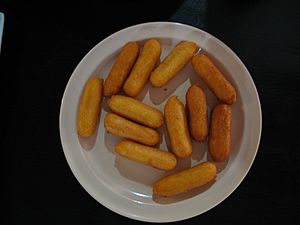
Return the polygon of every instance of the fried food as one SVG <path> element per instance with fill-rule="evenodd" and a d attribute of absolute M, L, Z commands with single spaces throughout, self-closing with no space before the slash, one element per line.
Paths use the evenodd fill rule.
<path fill-rule="evenodd" d="M 142 89 L 148 80 L 150 75 L 156 64 L 159 61 L 161 52 L 161 47 L 159 42 L 155 39 L 151 39 L 147 41 L 146 41 L 136 62 L 132 70 L 125 83 L 123 88 L 126 94 L 130 96 L 135 96 L 140 93 Z"/>
<path fill-rule="evenodd" d="M 203 80 L 215 95 L 222 101 L 228 104 L 232 104 L 237 101 L 236 100 L 236 93 L 235 89 L 232 85 L 224 76 L 209 58 L 209 57 L 202 53 L 203 54 L 198 54 L 193 56 L 192 61 L 192 65 L 194 69 L 200 78 L 204 79 Z"/>
<path fill-rule="evenodd" d="M 83 91 L 79 107 L 79 110 L 77 118 L 77 131 L 80 136 L 87 138 L 89 137 L 95 132 L 97 124 L 99 119 L 99 115 L 101 107 L 102 96 L 103 88 L 103 79 L 96 77 L 94 77 L 87 82 Z"/>
<path fill-rule="evenodd" d="M 106 118 L 105 116 L 104 126 L 107 130 L 109 133 L 122 137 L 127 138 L 132 140 L 146 145 L 151 145 L 149 146 L 155 145 L 159 142 L 160 138 L 158 132 L 153 129 L 140 125 L 124 118 L 113 113 L 107 113 Z"/>
<path fill-rule="evenodd" d="M 179 172 L 162 178 L 155 182 L 153 189 L 153 194 L 167 197 L 172 196 L 189 191 L 190 190 L 204 185 L 210 182 L 215 179 L 217 170 L 215 165 L 209 162 L 205 162 L 198 165 L 188 169 Z"/>
<path fill-rule="evenodd" d="M 134 161 L 162 170 L 171 170 L 176 167 L 177 162 L 176 157 L 171 153 L 152 147 L 147 146 L 130 141 L 123 141 L 121 142 L 115 146 L 115 151 L 120 155 Z"/>
<path fill-rule="evenodd" d="M 110 96 L 119 93 L 119 92 L 122 88 L 125 81 L 131 69 L 134 64 L 139 53 L 139 46 L 137 42 L 129 42 L 124 45 L 116 59 L 116 60 L 106 80 L 105 79 L 104 90 L 104 95 L 106 96 Z"/>
<path fill-rule="evenodd" d="M 133 98 L 119 95 L 113 95 L 108 101 L 108 105 L 113 112 L 118 114 L 124 117 L 137 122 L 153 128 L 157 128 L 161 126 L 163 123 L 163 114 L 158 110 L 148 105 Z"/>
<path fill-rule="evenodd" d="M 211 156 L 214 161 L 219 162 L 223 162 L 228 159 L 230 154 L 231 136 L 231 119 L 232 115 L 230 106 L 226 104 L 217 104 L 219 105 L 215 106 L 212 112 L 211 121 L 209 141 L 209 151 Z"/>
<path fill-rule="evenodd" d="M 188 130 L 187 121 L 185 110 L 183 105 L 178 99 L 176 96 L 173 96 L 168 99 L 164 109 L 164 114 L 170 141 L 173 153 L 177 156 L 180 157 L 186 157 L 191 156 L 192 152 L 192 145 Z"/>
<path fill-rule="evenodd" d="M 179 72 L 187 63 L 192 57 L 195 54 L 197 47 L 196 43 L 192 42 L 183 42 L 179 44 L 178 44 L 168 56 L 159 65 L 151 74 L 150 79 L 152 86 L 157 87 L 161 87 L 163 86 Z"/>
<path fill-rule="evenodd" d="M 189 122 L 190 133 L 193 138 L 197 141 L 201 141 L 199 142 L 205 141 L 208 135 L 209 128 L 208 127 L 208 122 L 207 105 L 206 96 L 204 92 L 199 85 L 192 85 L 188 90 L 186 96 L 186 103 L 188 112 Z"/>

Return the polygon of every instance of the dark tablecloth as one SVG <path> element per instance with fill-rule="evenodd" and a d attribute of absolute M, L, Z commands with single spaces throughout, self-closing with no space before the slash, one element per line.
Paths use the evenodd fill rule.
<path fill-rule="evenodd" d="M 217 37 L 233 49 L 242 60 L 250 72 L 257 87 L 261 101 L 263 117 L 263 127 L 261 143 L 254 163 L 248 174 L 236 191 L 220 204 L 202 215 L 178 223 L 178 224 L 299 224 L 299 204 L 296 199 L 299 195 L 299 161 L 300 75 L 300 1 L 265 0 L 241 1 L 193 0 L 163 2 L 164 1 L 109 1 L 93 3 L 86 1 L 75 1 L 71 4 L 43 2 L 31 5 L 26 1 L 19 5 L 11 1 L 1 1 L 0 9 L 5 15 L 5 22 L 0 60 L 2 117 L 1 126 L 1 155 L 2 205 L 4 209 L 1 224 L 123 224 L 143 224 L 114 213 L 98 203 L 82 188 L 70 170 L 63 153 L 60 140 L 58 123 L 60 104 L 66 84 L 75 67 L 86 53 L 95 45 L 109 35 L 121 29 L 138 23 L 154 21 L 173 21 L 185 23 L 201 28 Z"/>

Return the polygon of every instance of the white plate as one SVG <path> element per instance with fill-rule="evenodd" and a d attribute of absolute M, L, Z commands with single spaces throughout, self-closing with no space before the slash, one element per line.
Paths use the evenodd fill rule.
<path fill-rule="evenodd" d="M 234 191 L 244 178 L 251 166 L 256 154 L 260 139 L 262 118 L 259 98 L 253 81 L 245 66 L 232 50 L 215 37 L 199 29 L 178 23 L 164 22 L 155 22 L 136 25 L 119 31 L 100 42 L 83 58 L 73 73 L 67 85 L 62 101 L 60 115 L 60 132 L 63 149 L 68 163 L 74 175 L 87 192 L 101 204 L 119 214 L 137 220 L 155 222 L 168 222 L 186 219 L 201 214 L 220 203 Z M 171 198 L 152 197 L 152 185 L 154 181 L 163 176 L 170 173 L 147 167 L 118 156 L 114 152 L 114 145 L 121 139 L 106 133 L 103 125 L 105 116 L 109 110 L 104 100 L 97 133 L 87 141 L 78 137 L 76 130 L 76 117 L 81 93 L 87 80 L 93 75 L 106 78 L 117 54 L 122 46 L 129 41 L 137 41 L 141 43 L 145 40 L 152 37 L 157 38 L 162 46 L 162 52 L 161 59 L 163 59 L 177 43 L 183 40 L 194 41 L 207 53 L 212 57 L 215 62 L 237 89 L 237 102 L 232 106 L 233 118 L 232 143 L 232 155 L 227 163 L 218 165 L 220 172 L 215 182 L 202 188 Z M 184 104 L 185 102 L 185 94 L 191 83 L 198 83 L 205 90 L 208 99 L 209 111 L 217 102 L 215 97 L 195 73 L 189 63 L 178 75 L 163 88 L 155 89 L 148 83 L 138 98 L 162 111 L 168 95 L 177 95 Z M 207 155 L 207 143 L 200 144 L 193 141 L 193 156 L 188 159 L 181 160 L 175 170 L 180 170 L 210 159 Z M 168 149 L 165 140 L 166 129 L 161 127 L 162 141 L 159 148 Z"/>
<path fill-rule="evenodd" d="M 3 32 L 4 22 L 4 15 L 1 11 L 0 13 L 0 53 L 1 51 L 1 45 Z"/>

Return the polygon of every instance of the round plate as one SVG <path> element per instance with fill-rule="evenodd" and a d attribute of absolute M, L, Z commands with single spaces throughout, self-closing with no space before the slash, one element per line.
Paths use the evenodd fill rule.
<path fill-rule="evenodd" d="M 73 73 L 67 85 L 62 101 L 60 115 L 60 133 L 63 149 L 68 163 L 74 175 L 87 192 L 101 204 L 119 214 L 137 220 L 153 222 L 168 222 L 186 219 L 200 214 L 212 208 L 221 202 L 233 192 L 245 177 L 252 164 L 256 154 L 260 140 L 262 119 L 259 98 L 253 81 L 245 66 L 232 50 L 219 40 L 206 32 L 196 28 L 183 24 L 167 22 L 156 22 L 136 25 L 122 30 L 108 37 L 95 46 L 81 61 Z M 182 40 L 193 41 L 201 47 L 201 51 L 206 52 L 235 87 L 237 91 L 237 101 L 232 107 L 233 118 L 232 127 L 232 153 L 227 163 L 217 164 L 219 172 L 215 181 L 205 186 L 171 198 L 152 196 L 152 185 L 158 178 L 192 166 L 211 159 L 207 153 L 207 142 L 201 143 L 193 142 L 193 154 L 191 158 L 179 160 L 177 168 L 170 172 L 165 172 L 130 161 L 115 154 L 114 147 L 121 139 L 106 132 L 104 128 L 104 118 L 109 109 L 106 104 L 107 99 L 103 99 L 99 125 L 96 134 L 87 140 L 81 138 L 77 135 L 76 124 L 77 112 L 82 91 L 88 79 L 92 76 L 106 78 L 121 47 L 128 41 L 137 41 L 142 45 L 148 38 L 155 38 L 160 41 L 162 48 L 161 60 Z M 163 111 L 164 105 L 169 96 L 176 95 L 185 105 L 185 93 L 192 83 L 197 83 L 202 87 L 207 95 L 209 114 L 212 108 L 218 101 L 193 70 L 189 62 L 182 71 L 163 88 L 154 88 L 148 83 L 137 98 Z M 161 135 L 161 142 L 159 148 L 167 150 L 168 142 L 165 126 L 158 130 Z"/>

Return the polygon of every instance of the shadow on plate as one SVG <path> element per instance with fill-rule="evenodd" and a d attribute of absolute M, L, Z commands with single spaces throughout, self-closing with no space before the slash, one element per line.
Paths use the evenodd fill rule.
<path fill-rule="evenodd" d="M 167 84 L 160 88 L 156 88 L 151 86 L 149 89 L 150 98 L 153 103 L 153 104 L 158 105 L 162 103 L 172 95 L 178 87 L 182 84 L 189 78 L 190 74 L 186 68 L 184 68 L 181 72 L 168 82 Z M 190 63 L 187 64 L 186 67 L 190 66 Z"/>
<path fill-rule="evenodd" d="M 95 132 L 92 136 L 88 138 L 84 138 L 79 135 L 78 134 L 78 139 L 81 146 L 84 150 L 88 151 L 92 150 L 95 145 L 97 137 L 98 131 L 98 127 Z M 98 123 L 99 125 L 99 122 Z"/>
<path fill-rule="evenodd" d="M 110 98 L 111 97 L 104 97 L 102 101 L 102 106 L 101 110 L 104 110 L 106 112 L 111 112 L 111 111 L 107 103 Z"/>
<path fill-rule="evenodd" d="M 116 155 L 115 164 L 115 166 L 121 175 L 126 178 L 135 182 L 143 184 L 147 186 L 151 186 L 151 188 L 153 184 L 157 179 L 157 178 L 162 176 L 164 172 L 164 171 L 147 166 L 130 160 L 126 158 Z"/>
<path fill-rule="evenodd" d="M 158 145 L 157 147 L 156 145 L 157 148 L 171 152 L 171 145 L 170 143 L 168 134 L 166 124 L 164 124 L 159 128 L 157 130 L 160 136 L 160 141 Z M 159 147 L 163 144 L 164 140 L 166 144 L 166 147 Z"/>
<path fill-rule="evenodd" d="M 120 143 L 120 142 L 125 139 L 124 138 L 111 134 L 105 130 L 104 139 L 106 149 L 114 154 L 116 154 L 114 150 L 116 144 Z"/>
<path fill-rule="evenodd" d="M 216 162 L 214 161 L 208 151 L 207 156 L 207 161 L 210 162 L 214 163 L 216 165 L 217 169 L 217 173 L 219 173 L 223 171 L 227 166 L 229 159 L 223 162 Z"/>
<path fill-rule="evenodd" d="M 192 144 L 193 148 L 192 156 L 191 157 L 193 160 L 200 161 L 203 159 L 207 152 L 207 144 L 206 140 L 205 142 L 199 142 L 192 140 Z"/>
<path fill-rule="evenodd" d="M 149 82 L 147 82 L 140 93 L 136 96 L 134 98 L 138 100 L 143 102 L 144 99 L 151 85 Z"/>
<path fill-rule="evenodd" d="M 191 168 L 191 158 L 189 157 L 185 158 L 177 158 L 177 164 L 175 168 L 173 170 L 169 171 L 165 171 L 164 175 L 162 176 L 167 176 L 181 171 L 186 169 Z"/>

